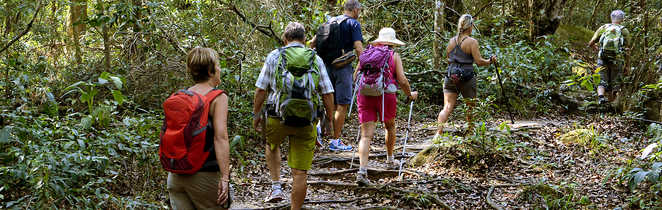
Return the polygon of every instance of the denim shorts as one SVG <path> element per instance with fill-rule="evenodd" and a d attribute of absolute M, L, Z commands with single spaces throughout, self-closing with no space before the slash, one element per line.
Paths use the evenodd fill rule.
<path fill-rule="evenodd" d="M 352 92 L 353 74 L 353 68 L 351 64 L 349 64 L 339 69 L 335 69 L 332 65 L 327 65 L 326 68 L 331 81 L 333 85 L 335 100 L 335 104 L 346 105 L 351 103 L 353 91 Z"/>

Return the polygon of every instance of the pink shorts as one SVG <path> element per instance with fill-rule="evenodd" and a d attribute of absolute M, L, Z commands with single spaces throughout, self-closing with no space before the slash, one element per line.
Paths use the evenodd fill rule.
<path fill-rule="evenodd" d="M 382 96 L 365 96 L 359 94 L 357 97 L 359 120 L 360 123 L 371 122 L 375 122 L 382 117 L 381 113 L 382 109 Z M 384 117 L 386 121 L 393 120 L 396 116 L 396 112 L 397 98 L 395 93 L 385 93 L 384 96 Z M 384 122 L 384 119 L 379 121 Z"/>

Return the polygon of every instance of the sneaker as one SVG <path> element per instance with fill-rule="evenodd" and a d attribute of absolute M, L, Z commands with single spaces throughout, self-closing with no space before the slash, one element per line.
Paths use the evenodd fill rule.
<path fill-rule="evenodd" d="M 284 200 L 285 198 L 281 189 L 274 189 L 270 194 L 265 200 L 266 203 L 275 203 Z"/>
<path fill-rule="evenodd" d="M 348 145 L 345 145 L 340 138 L 338 139 L 332 140 L 329 144 L 329 150 L 334 151 L 351 151 L 353 147 Z"/>
<path fill-rule="evenodd" d="M 401 162 L 399 160 L 395 159 L 391 161 L 388 161 L 388 159 L 386 164 L 388 169 L 391 169 L 398 170 L 400 167 Z"/>
<path fill-rule="evenodd" d="M 363 173 L 357 173 L 356 179 L 356 183 L 361 187 L 371 186 L 372 184 L 368 178 L 367 179 L 367 174 Z"/>
<path fill-rule="evenodd" d="M 606 97 L 602 96 L 600 96 L 598 100 L 599 105 L 603 105 L 607 103 L 607 101 Z"/>

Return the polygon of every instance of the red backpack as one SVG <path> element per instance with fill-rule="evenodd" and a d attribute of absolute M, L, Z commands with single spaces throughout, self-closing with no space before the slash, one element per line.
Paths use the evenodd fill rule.
<path fill-rule="evenodd" d="M 188 90 L 180 90 L 168 97 L 163 105 L 165 116 L 163 126 L 161 130 L 159 151 L 160 161 L 164 169 L 171 172 L 179 174 L 194 174 L 201 168 L 208 157 L 213 146 L 213 132 L 212 121 L 209 117 L 210 103 L 218 96 L 225 91 L 214 89 L 205 95 L 201 95 Z"/>

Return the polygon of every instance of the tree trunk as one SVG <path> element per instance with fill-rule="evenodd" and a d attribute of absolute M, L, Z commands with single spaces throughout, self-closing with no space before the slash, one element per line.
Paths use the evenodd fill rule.
<path fill-rule="evenodd" d="M 559 0 L 539 1 L 529 0 L 530 9 L 528 14 L 529 18 L 533 21 L 533 25 L 530 26 L 530 31 L 532 32 L 531 37 L 533 39 L 537 37 L 545 35 L 554 34 L 559 26 L 561 21 L 562 17 L 561 15 L 564 7 L 568 0 Z"/>
<path fill-rule="evenodd" d="M 435 0 L 434 23 L 434 36 L 435 38 L 433 44 L 433 57 L 434 69 L 440 69 L 441 65 L 442 55 L 441 50 L 440 43 L 443 43 L 441 38 L 444 31 L 443 27 L 444 21 L 444 3 L 440 0 Z"/>
<path fill-rule="evenodd" d="M 528 0 L 529 11 L 529 38 L 532 42 L 534 40 L 535 36 L 535 27 L 534 14 L 533 16 L 534 10 L 534 0 Z"/>
<path fill-rule="evenodd" d="M 506 23 L 505 21 L 501 24 L 500 31 L 500 40 L 499 40 L 502 44 L 504 37 L 503 36 L 505 32 L 505 27 Z M 501 17 L 505 17 L 506 3 L 506 1 L 505 0 L 501 0 Z"/>
<path fill-rule="evenodd" d="M 594 19 L 596 12 L 603 0 L 598 0 L 594 6 L 588 23 L 586 25 L 592 26 L 593 24 Z"/>
<path fill-rule="evenodd" d="M 109 28 L 108 23 L 103 23 L 102 30 L 102 34 L 104 49 L 104 71 L 109 72 L 110 72 L 110 51 Z M 103 0 L 98 0 L 98 3 L 101 10 L 101 13 L 104 14 L 105 12 L 105 6 L 103 2 Z"/>
<path fill-rule="evenodd" d="M 465 11 L 463 2 L 460 0 L 443 0 L 446 2 L 445 7 L 446 7 L 446 11 L 444 11 L 444 14 L 450 18 L 448 19 L 453 21 L 454 22 L 449 22 L 448 24 L 451 29 L 455 28 L 454 24 L 455 22 L 456 24 L 460 17 Z"/>
<path fill-rule="evenodd" d="M 643 36 L 643 56 L 644 54 L 647 58 L 649 54 L 648 51 L 648 13 L 646 5 L 646 0 L 640 0 L 640 2 L 643 14 L 643 32 L 642 30 Z M 651 59 L 647 59 L 647 64 L 650 60 Z"/>
<path fill-rule="evenodd" d="M 87 0 L 75 0 L 71 2 L 70 9 L 71 10 L 70 15 L 70 23 L 72 39 L 74 46 L 73 45 L 75 59 L 77 64 L 82 64 L 82 52 L 80 46 L 80 34 L 86 31 L 86 24 L 81 21 L 87 18 Z"/>
<path fill-rule="evenodd" d="M 142 18 L 142 14 L 141 9 L 143 5 L 142 0 L 132 0 L 133 5 L 135 13 L 135 21 L 133 25 L 133 31 L 136 32 L 141 32 L 142 30 L 142 28 L 139 22 Z"/>

